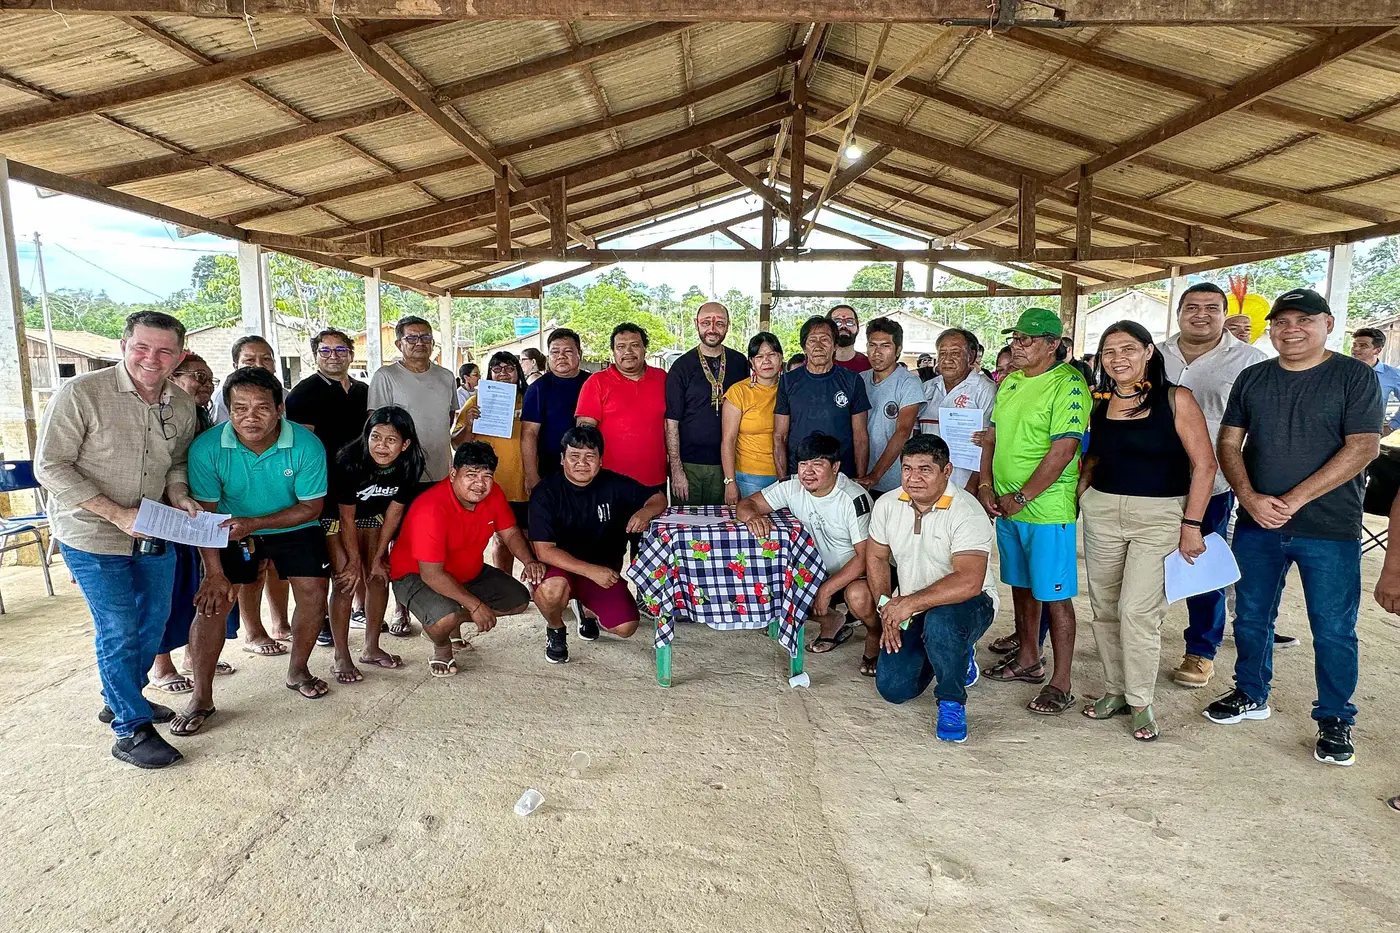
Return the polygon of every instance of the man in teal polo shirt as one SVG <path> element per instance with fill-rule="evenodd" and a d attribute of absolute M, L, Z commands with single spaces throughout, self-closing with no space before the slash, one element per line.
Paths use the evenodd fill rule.
<path fill-rule="evenodd" d="M 1086 381 L 1076 368 L 1056 359 L 1063 332 L 1060 317 L 1047 309 L 1031 308 L 1024 311 L 1013 328 L 1008 328 L 1014 371 L 1001 383 L 983 444 L 978 498 L 996 520 L 1001 582 L 1012 587 L 1019 647 L 1002 662 L 984 672 L 993 680 L 1046 684 L 1027 709 L 1038 714 L 1057 715 L 1073 706 L 1070 675 L 1076 624 L 1072 599 L 1077 593 L 1076 526 L 1080 444 L 1086 430 L 1091 399 Z M 1054 667 L 1048 683 L 1037 636 L 1043 602 L 1048 610 Z"/>
<path fill-rule="evenodd" d="M 241 586 L 255 582 L 261 561 L 270 560 L 281 578 L 289 581 L 295 598 L 287 687 L 312 700 L 328 693 L 327 683 L 311 674 L 307 666 L 325 610 L 330 572 L 324 533 L 318 523 L 327 489 L 325 450 L 312 431 L 283 418 L 283 387 L 271 373 L 249 366 L 228 376 L 222 389 L 231 419 L 202 433 L 190 447 L 190 483 L 192 496 L 207 510 L 228 514 L 229 543 L 225 548 L 202 548 L 205 576 L 196 597 L 197 616 L 192 631 L 195 688 L 179 734 L 193 734 L 213 712 L 212 683 L 226 615 Z"/>

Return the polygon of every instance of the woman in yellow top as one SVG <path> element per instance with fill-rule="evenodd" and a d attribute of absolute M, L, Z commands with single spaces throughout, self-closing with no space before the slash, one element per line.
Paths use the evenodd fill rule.
<path fill-rule="evenodd" d="M 721 461 L 725 479 L 725 503 L 731 505 L 775 482 L 777 472 L 773 449 L 773 428 L 778 379 L 783 370 L 783 352 L 778 338 L 770 332 L 760 332 L 751 338 L 748 347 L 751 375 L 749 379 L 733 384 L 726 393 L 722 413 Z"/>
<path fill-rule="evenodd" d="M 489 358 L 486 378 L 492 381 L 515 384 L 517 388 L 511 438 L 477 435 L 472 432 L 473 421 L 480 415 L 477 395 L 472 395 L 463 406 L 453 427 L 454 437 L 465 443 L 477 440 L 487 443 L 497 455 L 498 463 L 493 475 L 494 482 L 501 487 L 514 513 L 517 525 L 524 535 L 528 529 L 528 498 L 526 494 L 521 443 L 521 406 L 527 385 L 520 360 L 509 351 L 498 351 Z M 505 573 L 512 573 L 514 558 L 498 539 L 492 564 Z"/>

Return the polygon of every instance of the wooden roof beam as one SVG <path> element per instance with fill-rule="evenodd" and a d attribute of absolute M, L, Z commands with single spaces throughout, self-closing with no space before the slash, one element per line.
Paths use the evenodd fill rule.
<path fill-rule="evenodd" d="M 780 213 L 787 213 L 790 209 L 788 203 L 774 188 L 764 184 L 759 178 L 725 154 L 712 146 L 703 146 L 696 151 L 747 188 L 753 193 Z"/>

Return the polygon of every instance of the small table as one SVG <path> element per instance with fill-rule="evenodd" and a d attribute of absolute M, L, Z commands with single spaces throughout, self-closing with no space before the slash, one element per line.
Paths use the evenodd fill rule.
<path fill-rule="evenodd" d="M 636 585 L 641 606 L 658 619 L 655 639 L 657 678 L 662 688 L 671 686 L 671 647 L 676 619 L 686 619 L 722 630 L 766 630 L 791 655 L 791 676 L 803 673 L 804 624 L 826 574 L 817 544 L 787 509 L 770 514 L 774 531 L 762 541 L 734 518 L 735 510 L 731 506 L 671 507 L 654 521 L 642 538 L 638 555 L 625 574 Z M 667 521 L 685 515 L 725 519 L 715 524 L 685 525 Z"/>

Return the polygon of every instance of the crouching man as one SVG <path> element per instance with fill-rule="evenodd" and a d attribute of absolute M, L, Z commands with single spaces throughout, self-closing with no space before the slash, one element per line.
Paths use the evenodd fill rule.
<path fill-rule="evenodd" d="M 544 578 L 545 566 L 538 562 L 521 532 L 505 495 L 492 478 L 498 459 L 488 444 L 473 441 L 457 448 L 449 475 L 420 494 L 410 506 L 390 556 L 390 573 L 395 599 L 416 617 L 435 647 L 429 670 L 433 677 L 447 677 L 458 673 L 451 640 L 465 622 L 473 622 L 480 634 L 496 626 L 497 616 L 522 613 L 530 601 L 528 588 L 508 574 L 483 563 L 484 546 L 496 534 L 523 568 L 525 581 L 535 586 Z"/>
<path fill-rule="evenodd" d="M 568 661 L 567 637 L 561 613 L 571 599 L 577 599 L 597 620 L 579 612 L 578 635 L 585 640 L 597 640 L 600 625 L 619 638 L 631 637 L 638 625 L 640 611 L 620 572 L 629 534 L 641 533 L 667 506 L 665 493 L 652 491 L 632 478 L 602 468 L 604 441 L 601 431 L 591 424 L 569 429 L 561 438 L 562 470 L 546 478 L 533 491 L 529 507 L 530 537 L 541 562 L 549 568 L 535 592 L 535 602 L 547 621 L 546 661 L 557 664 Z"/>
<path fill-rule="evenodd" d="M 996 584 L 990 568 L 990 554 L 995 537 L 993 526 L 976 498 L 950 482 L 952 471 L 947 444 L 937 435 L 914 435 L 902 449 L 901 494 L 884 496 L 874 505 L 865 570 L 875 600 L 893 596 L 881 606 L 881 654 L 875 683 L 880 694 L 891 703 L 902 703 L 921 695 L 933 681 L 938 702 L 937 738 L 960 743 L 968 737 L 965 712 L 968 659 L 972 647 L 993 621 L 998 607 Z M 891 594 L 890 560 L 899 567 L 900 594 Z"/>

